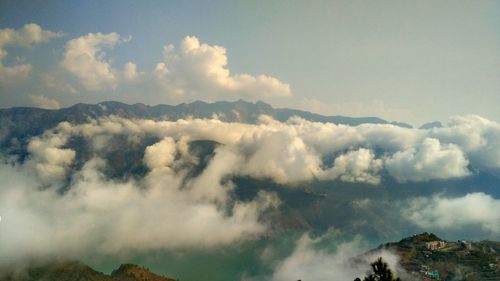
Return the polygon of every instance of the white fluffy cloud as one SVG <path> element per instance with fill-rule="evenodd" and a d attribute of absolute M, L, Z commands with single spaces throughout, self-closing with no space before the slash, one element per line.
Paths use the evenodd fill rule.
<path fill-rule="evenodd" d="M 370 149 L 362 148 L 358 150 L 352 150 L 338 156 L 330 167 L 325 166 L 322 159 L 324 155 L 321 151 L 329 151 L 328 147 L 319 148 L 306 137 L 320 124 L 301 120 L 295 120 L 289 123 L 282 123 L 274 121 L 264 124 L 256 125 L 236 123 L 227 123 L 216 120 L 181 120 L 175 121 L 129 120 L 117 118 L 106 118 L 93 123 L 74 126 L 64 122 L 58 127 L 59 131 L 69 135 L 76 134 L 97 139 L 96 136 L 109 133 L 120 133 L 137 135 L 152 134 L 164 140 L 147 149 L 145 156 L 145 161 L 150 168 L 167 166 L 160 163 L 170 163 L 175 156 L 172 152 L 175 146 L 170 138 L 188 140 L 209 140 L 223 145 L 217 149 L 222 154 L 232 155 L 238 161 L 227 167 L 231 174 L 251 176 L 258 178 L 269 178 L 279 183 L 286 184 L 294 184 L 316 179 L 321 180 L 340 180 L 350 182 L 362 182 L 377 184 L 380 180 L 379 172 L 382 168 L 382 159 L 376 159 L 374 154 Z M 336 126 L 331 123 L 325 126 Z M 321 145 L 329 145 L 327 142 Z"/>
<path fill-rule="evenodd" d="M 490 125 L 488 136 L 491 140 L 481 142 L 472 149 L 464 145 L 463 136 L 446 133 L 450 128 L 426 130 L 408 129 L 390 125 L 377 125 L 369 124 L 353 127 L 341 125 L 317 123 L 295 118 L 283 123 L 266 118 L 261 118 L 262 123 L 257 125 L 236 123 L 227 123 L 216 120 L 181 120 L 175 121 L 129 120 L 117 118 L 107 118 L 92 123 L 75 126 L 64 124 L 59 126 L 62 132 L 69 134 L 81 134 L 89 137 L 108 132 L 132 134 L 136 135 L 153 134 L 161 138 L 170 137 L 176 140 L 184 137 L 186 141 L 199 140 L 209 140 L 222 144 L 219 150 L 234 154 L 241 160 L 231 168 L 231 173 L 261 178 L 269 178 L 281 184 L 292 184 L 314 180 L 339 180 L 349 182 L 361 182 L 378 184 L 384 171 L 399 182 L 441 180 L 464 177 L 472 173 L 468 167 L 482 168 L 492 156 L 488 152 L 500 150 L 500 146 L 493 138 L 500 130 L 496 131 L 497 125 Z M 484 128 L 477 126 L 474 132 L 468 132 L 471 139 L 484 138 Z M 335 155 L 331 162 L 324 162 L 330 155 Z M 499 170 L 500 166 L 490 165 L 489 169 Z"/>
<path fill-rule="evenodd" d="M 500 169 L 500 124 L 476 115 L 468 115 L 451 117 L 447 127 L 430 130 L 429 135 L 441 140 L 441 142 L 453 143 L 459 146 L 462 150 L 466 152 L 472 162 L 479 168 L 494 169 Z"/>
<path fill-rule="evenodd" d="M 10 28 L 0 29 L 0 81 L 4 82 L 15 77 L 22 76 L 27 76 L 33 66 L 29 64 L 19 64 L 11 66 L 7 66 L 3 65 L 2 61 L 8 54 L 5 48 L 18 46 L 23 47 L 29 47 L 35 44 L 46 42 L 54 38 L 61 37 L 63 33 L 44 30 L 37 24 L 32 23 L 24 25 L 21 29 L 14 30 Z"/>
<path fill-rule="evenodd" d="M 479 226 L 484 230 L 495 235 L 500 235 L 500 200 L 496 199 L 489 195 L 480 193 L 470 193 L 462 197 L 448 198 L 440 196 L 436 196 L 431 198 L 418 198 L 411 201 L 405 208 L 404 215 L 415 224 L 427 229 L 458 229 Z"/>
<path fill-rule="evenodd" d="M 469 163 L 463 152 L 458 146 L 453 144 L 441 145 L 438 139 L 426 138 L 417 147 L 413 147 L 396 153 L 385 161 L 386 167 L 390 175 L 400 182 L 415 181 L 427 181 L 433 179 L 443 179 L 463 177 L 469 175 L 470 173 L 467 167 Z"/>
<path fill-rule="evenodd" d="M 187 36 L 183 40 L 178 51 L 171 45 L 164 46 L 164 62 L 158 64 L 155 71 L 157 79 L 166 86 L 166 91 L 172 91 L 177 94 L 181 94 L 188 97 L 195 97 L 214 98 L 227 98 L 242 97 L 254 100 L 254 99 L 276 97 L 285 97 L 291 95 L 290 86 L 273 77 L 262 75 L 254 76 L 247 74 L 231 74 L 227 66 L 228 60 L 225 47 L 201 43 L 198 38 L 191 36 Z"/>
<path fill-rule="evenodd" d="M 146 148 L 145 161 L 151 170 L 143 179 L 118 182 L 107 179 L 102 172 L 109 164 L 99 158 L 92 158 L 78 171 L 67 170 L 67 166 L 74 157 L 74 150 L 59 148 L 65 140 L 57 132 L 32 141 L 28 147 L 32 157 L 25 165 L 0 165 L 0 177 L 9 179 L 0 183 L 0 212 L 2 219 L 0 226 L 0 247 L 3 251 L 0 257 L 0 266 L 30 258 L 48 258 L 52 257 L 79 258 L 83 255 L 100 253 L 109 254 L 156 249 L 183 249 L 193 247 L 209 247 L 228 244 L 257 237 L 266 231 L 267 227 L 260 214 L 278 205 L 280 200 L 273 194 L 261 191 L 253 200 L 244 202 L 234 201 L 230 195 L 233 185 L 225 179 L 230 163 L 224 153 L 218 153 L 198 178 L 186 178 L 189 167 L 178 163 L 187 160 L 180 157 L 175 159 L 170 156 L 184 153 L 182 139 L 178 145 L 170 137 Z M 71 179 L 66 192 L 60 193 L 60 179 L 67 174 Z M 43 188 L 39 188 L 42 180 Z"/>
<path fill-rule="evenodd" d="M 137 69 L 137 65 L 131 62 L 127 62 L 129 63 L 126 63 L 124 68 L 123 75 L 126 80 L 132 81 L 136 79 L 138 75 Z"/>
<path fill-rule="evenodd" d="M 373 184 L 377 184 L 381 181 L 379 173 L 383 166 L 383 162 L 379 159 L 375 159 L 375 156 L 373 152 L 364 148 L 362 148 L 356 151 L 351 151 L 337 157 L 331 169 L 327 170 L 323 178 L 322 179 L 339 179 L 346 182 L 364 182 Z"/>
<path fill-rule="evenodd" d="M 69 166 L 73 161 L 75 157 L 75 153 L 72 149 L 61 148 L 66 142 L 68 138 L 67 136 L 49 133 L 41 137 L 37 137 L 31 140 L 27 149 L 30 154 L 30 157 L 26 164 L 32 167 L 38 176 L 40 181 L 44 184 L 50 184 L 62 181 L 65 177 Z"/>
<path fill-rule="evenodd" d="M 102 48 L 113 48 L 114 46 L 127 40 L 123 38 L 118 34 L 113 32 L 108 34 L 98 33 L 91 33 L 71 40 L 66 43 L 64 57 L 61 66 L 79 79 L 83 86 L 90 91 L 98 91 L 108 89 L 115 89 L 119 80 L 119 73 L 111 65 L 109 61 L 105 59 L 105 54 Z M 130 76 L 133 68 L 129 65 L 126 74 Z"/>
<path fill-rule="evenodd" d="M 275 130 L 271 127 L 267 127 L 252 133 L 247 133 L 242 135 L 241 150 L 247 152 L 246 162 L 241 168 L 241 172 L 248 175 L 252 175 L 256 177 L 264 177 L 271 178 L 280 183 L 292 183 L 300 181 L 309 180 L 319 175 L 321 162 L 317 154 L 307 146 L 294 130 L 290 130 L 284 127 L 279 130 Z"/>
<path fill-rule="evenodd" d="M 164 101 L 175 102 L 200 99 L 205 100 L 246 98 L 251 100 L 287 97 L 292 95 L 290 85 L 274 77 L 264 74 L 256 75 L 231 73 L 228 67 L 228 56 L 224 47 L 200 42 L 198 38 L 191 36 L 185 37 L 177 49 L 171 44 L 164 46 L 163 60 L 157 63 L 152 71 L 142 71 L 135 62 L 131 61 L 122 66 L 116 66 L 113 62 L 113 55 L 107 53 L 118 45 L 131 39 L 114 32 L 108 33 L 90 33 L 70 40 L 66 42 L 62 58 L 56 69 L 30 77 L 33 85 L 25 83 L 11 83 L 18 80 L 12 78 L 28 78 L 33 66 L 27 62 L 8 66 L 1 63 L 7 55 L 6 49 L 10 47 L 29 47 L 35 44 L 48 41 L 53 38 L 60 37 L 62 33 L 44 30 L 36 24 L 28 24 L 20 29 L 0 29 L 0 85 L 9 91 L 18 91 L 22 88 L 24 92 L 37 92 L 31 100 L 36 105 L 40 104 L 46 107 L 48 100 L 43 101 L 36 96 L 43 96 L 47 99 L 52 99 L 54 94 L 64 95 L 63 101 L 72 98 L 66 94 L 73 94 L 77 92 L 98 92 L 111 98 L 120 95 L 126 100 L 156 102 L 160 99 Z M 38 85 L 41 81 L 46 88 L 43 93 Z M 49 106 L 55 108 L 54 103 Z M 13 97 L 9 100 L 17 100 Z"/>
<path fill-rule="evenodd" d="M 151 169 L 156 169 L 167 168 L 174 162 L 177 151 L 176 147 L 175 142 L 172 138 L 167 137 L 161 141 L 154 144 L 146 148 L 145 154 L 144 156 L 144 160 L 147 166 Z"/>
<path fill-rule="evenodd" d="M 115 33 L 104 34 L 100 33 L 90 33 L 71 40 L 66 43 L 65 53 L 61 66 L 75 76 L 87 91 L 93 92 L 107 90 L 130 93 L 131 91 L 146 92 L 154 97 L 160 96 L 166 100 L 172 101 L 202 99 L 224 99 L 245 98 L 253 100 L 260 99 L 291 96 L 290 86 L 273 77 L 265 75 L 254 76 L 247 74 L 231 74 L 227 66 L 228 58 L 224 47 L 202 43 L 195 36 L 188 36 L 184 38 L 178 50 L 172 45 L 164 46 L 163 61 L 158 63 L 152 72 L 140 72 L 134 62 L 127 62 L 121 71 L 114 67 L 104 52 L 104 48 L 112 48 L 118 44 L 128 40 Z"/>

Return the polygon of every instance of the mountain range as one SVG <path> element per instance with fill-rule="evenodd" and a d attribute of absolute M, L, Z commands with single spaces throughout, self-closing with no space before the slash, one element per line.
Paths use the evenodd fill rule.
<path fill-rule="evenodd" d="M 326 116 L 305 111 L 286 108 L 274 108 L 270 105 L 260 101 L 254 103 L 241 100 L 233 102 L 223 101 L 211 103 L 200 101 L 189 103 L 182 103 L 178 105 L 159 105 L 151 106 L 140 103 L 131 105 L 114 101 L 103 102 L 96 104 L 87 104 L 81 103 L 65 108 L 53 110 L 29 107 L 19 107 L 0 109 L 0 145 L 4 147 L 8 145 L 12 145 L 11 141 L 14 136 L 19 140 L 23 141 L 32 136 L 37 135 L 63 121 L 67 121 L 76 124 L 81 124 L 89 120 L 112 115 L 127 118 L 134 118 L 158 120 L 175 120 L 189 118 L 217 118 L 222 121 L 231 122 L 256 123 L 260 115 L 268 115 L 279 121 L 285 121 L 294 116 L 300 117 L 310 121 L 327 123 L 344 124 L 354 126 L 362 124 L 391 124 L 408 128 L 413 126 L 400 122 L 392 122 L 376 117 L 364 117 Z"/>
<path fill-rule="evenodd" d="M 429 230 L 450 238 L 485 239 L 498 240 L 495 211 L 498 205 L 500 177 L 496 170 L 482 169 L 483 157 L 493 155 L 489 152 L 468 158 L 467 175 L 440 178 L 440 171 L 464 152 L 457 153 L 458 144 L 437 141 L 435 133 L 446 130 L 440 122 L 425 123 L 421 130 L 407 130 L 408 124 L 387 121 L 376 117 L 356 118 L 337 116 L 324 116 L 304 111 L 274 108 L 262 102 L 253 103 L 241 101 L 206 103 L 201 101 L 173 106 L 117 103 L 80 104 L 57 110 L 30 108 L 0 109 L 0 150 L 4 181 L 0 191 L 12 197 L 0 196 L 4 229 L 26 226 L 18 231 L 8 232 L 2 245 L 17 254 L 17 247 L 32 243 L 27 252 L 38 245 L 39 233 L 32 232 L 35 238 L 17 239 L 18 233 L 28 230 L 41 219 L 46 228 L 45 242 L 55 246 L 39 248 L 44 261 L 54 257 L 64 259 L 66 248 L 52 243 L 53 234 L 66 233 L 68 224 L 81 222 L 82 214 L 91 218 L 68 237 L 78 236 L 83 231 L 81 254 L 67 257 L 81 259 L 95 270 L 79 262 L 60 262 L 31 266 L 21 280 L 13 273 L 0 277 L 0 281 L 25 280 L 107 280 L 111 281 L 168 280 L 137 266 L 125 265 L 114 271 L 109 266 L 124 263 L 145 264 L 161 274 L 192 280 L 239 280 L 243 274 L 260 277 L 272 274 L 276 264 L 293 256 L 294 248 L 303 235 L 332 239 L 332 246 L 360 235 L 371 247 L 415 233 Z M 399 254 L 403 268 L 419 278 L 436 270 L 444 280 L 498 280 L 498 243 L 485 241 L 470 244 L 470 250 L 461 242 L 443 241 L 448 246 L 430 251 L 424 243 L 443 240 L 425 233 L 379 247 Z M 158 258 L 148 259 L 149 231 L 162 238 L 169 231 L 157 231 L 156 225 L 173 226 L 183 233 L 195 234 L 191 227 L 183 229 L 185 217 L 163 219 L 165 214 L 183 214 L 190 209 L 209 206 L 218 212 L 225 225 L 233 222 L 236 205 L 258 210 L 264 195 L 269 196 L 270 207 L 251 214 L 249 222 L 264 231 L 229 242 L 220 237 L 222 245 L 178 253 L 170 250 L 174 243 L 169 237 L 158 244 Z M 118 241 L 116 250 L 128 251 L 130 237 L 139 238 L 136 259 L 107 261 L 104 265 L 87 258 L 103 259 L 102 252 L 95 253 L 87 246 L 111 246 Z M 409 166 L 404 174 L 411 180 L 400 181 L 382 166 L 396 159 L 416 159 L 417 163 L 399 161 L 395 167 Z M 297 120 L 286 124 L 275 122 L 254 126 L 263 114 L 281 122 L 294 116 L 318 123 Z M 339 177 L 320 178 L 321 174 L 300 174 L 317 164 L 315 171 L 339 171 Z M 398 146 L 406 137 L 427 135 L 426 142 Z M 422 171 L 421 165 L 427 165 L 426 173 L 439 176 L 420 179 L 411 176 Z M 28 213 L 37 220 L 17 221 L 12 213 L 13 205 L 22 219 Z M 441 205 L 454 207 L 443 211 L 429 223 L 429 216 Z M 190 243 L 204 242 L 207 230 L 202 228 Z M 487 217 L 474 208 L 485 203 L 491 214 Z M 129 212 L 133 223 L 117 224 Z M 240 130 L 238 143 L 231 143 L 232 132 Z M 122 124 L 132 124 L 129 131 L 114 131 Z M 362 180 L 373 175 L 379 177 L 377 184 Z M 103 234 L 104 243 L 92 239 L 95 234 Z M 92 192 L 106 195 L 96 202 Z M 162 175 L 171 177 L 175 182 L 164 183 Z M 222 209 L 219 199 L 203 198 L 208 195 L 224 199 Z M 78 246 L 80 241 L 70 241 L 65 247 Z M 475 217 L 459 212 L 467 207 Z M 71 123 L 50 131 L 64 120 Z M 192 118 L 218 119 L 224 122 L 197 120 Z M 433 165 L 432 158 L 437 154 L 443 156 Z M 154 124 L 157 128 L 146 134 L 149 124 Z M 97 121 L 110 115 L 122 118 Z M 52 232 L 54 221 L 60 221 L 59 228 Z M 150 122 L 181 119 L 187 120 L 180 122 Z M 271 262 L 261 258 L 272 252 Z M 196 264 L 199 272 L 193 272 L 190 264 Z M 346 124 L 350 126 L 335 126 L 320 123 Z M 365 125 L 360 124 L 391 124 L 395 126 Z M 246 225 L 236 220 L 234 227 Z M 159 195 L 153 191 L 172 192 Z M 6 264 L 13 255 L 6 254 Z M 25 197 L 26 201 L 9 200 Z M 328 129 L 336 132 L 323 135 Z M 124 204 L 113 205 L 116 199 Z M 186 200 L 177 205 L 179 197 Z M 297 174 L 306 176 L 294 180 Z M 52 256 L 43 254 L 46 248 Z"/>

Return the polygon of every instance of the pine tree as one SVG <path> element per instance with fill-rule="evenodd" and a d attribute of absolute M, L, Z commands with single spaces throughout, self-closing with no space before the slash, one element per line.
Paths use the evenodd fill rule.
<path fill-rule="evenodd" d="M 389 267 L 387 263 L 383 261 L 381 257 L 371 264 L 372 270 L 373 272 L 362 280 L 365 281 L 401 281 L 401 279 L 399 278 L 394 278 L 393 274 Z M 361 281 L 361 278 L 357 278 L 353 281 Z"/>

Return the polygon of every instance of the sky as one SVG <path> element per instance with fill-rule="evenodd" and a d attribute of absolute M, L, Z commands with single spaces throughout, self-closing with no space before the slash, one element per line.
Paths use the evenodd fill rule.
<path fill-rule="evenodd" d="M 175 104 L 197 100 L 211 101 L 244 99 L 251 101 L 262 100 L 278 107 L 292 107 L 329 115 L 374 116 L 410 123 L 417 126 L 425 122 L 437 120 L 444 121 L 454 115 L 477 114 L 492 120 L 500 120 L 500 18 L 500 1 L 89 1 L 13 1 L 1 0 L 0 5 L 0 107 L 33 106 L 56 108 L 68 106 L 78 102 L 95 103 L 108 100 L 150 104 Z"/>

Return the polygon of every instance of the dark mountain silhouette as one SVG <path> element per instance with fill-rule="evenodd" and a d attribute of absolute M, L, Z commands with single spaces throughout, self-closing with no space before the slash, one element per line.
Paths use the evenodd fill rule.
<path fill-rule="evenodd" d="M 234 102 L 221 101 L 221 102 L 208 103 L 201 101 L 197 101 L 190 103 L 183 103 L 175 106 L 169 105 L 161 105 L 151 106 L 140 103 L 131 105 L 114 101 L 103 102 L 96 104 L 85 104 L 81 103 L 57 110 L 52 110 L 29 107 L 17 107 L 5 109 L 0 109 L 0 146 L 15 146 L 18 142 L 23 143 L 31 136 L 38 135 L 64 121 L 79 124 L 84 123 L 91 119 L 114 115 L 125 118 L 143 118 L 157 120 L 176 120 L 186 118 L 211 118 L 216 117 L 223 121 L 232 122 L 255 123 L 262 114 L 268 115 L 280 121 L 285 121 L 294 115 L 311 121 L 350 125 L 354 126 L 367 123 L 376 124 L 392 124 L 404 127 L 412 127 L 408 124 L 397 122 L 391 122 L 375 117 L 361 117 L 325 116 L 305 111 L 285 108 L 275 108 L 261 101 L 254 103 L 239 100 Z"/>

